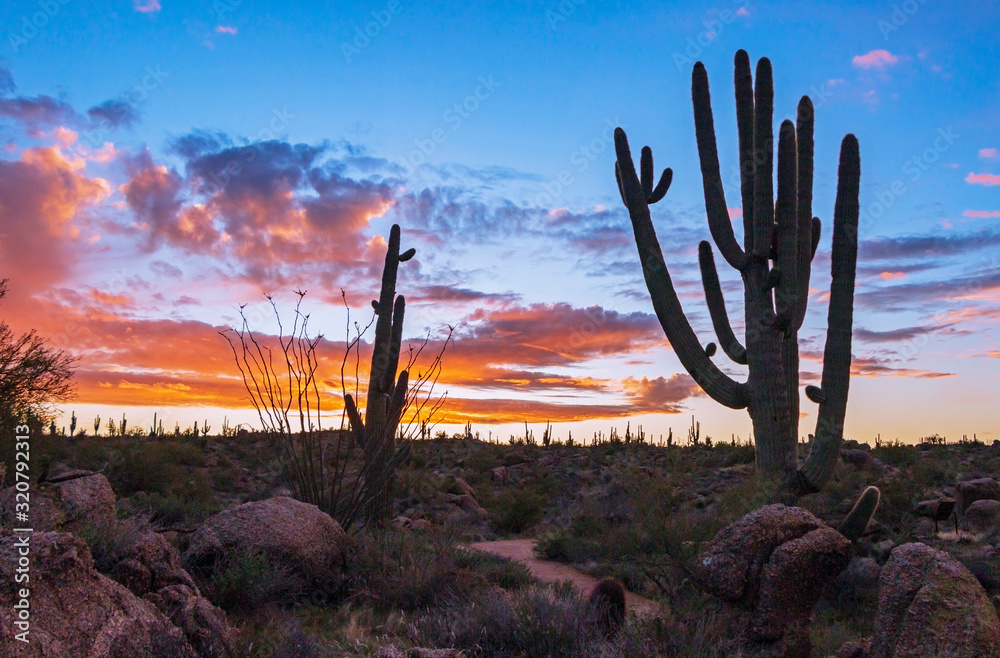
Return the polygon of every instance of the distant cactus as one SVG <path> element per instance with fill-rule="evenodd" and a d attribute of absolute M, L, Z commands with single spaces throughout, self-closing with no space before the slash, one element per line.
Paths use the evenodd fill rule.
<path fill-rule="evenodd" d="M 203 436 L 208 436 L 211 428 L 210 427 L 208 423 L 207 419 L 206 419 L 203 424 L 202 430 Z"/>
<path fill-rule="evenodd" d="M 155 437 L 157 433 L 157 414 L 158 413 L 154 412 L 154 417 L 152 426 L 149 432 L 149 437 Z"/>
<path fill-rule="evenodd" d="M 880 502 L 880 491 L 877 487 L 869 486 L 863 493 L 850 512 L 838 529 L 840 533 L 853 542 L 860 538 L 866 529 Z"/>
<path fill-rule="evenodd" d="M 127 422 L 124 412 L 123 415 L 120 428 L 120 434 L 123 438 L 126 434 L 126 430 Z"/>
<path fill-rule="evenodd" d="M 709 313 L 722 350 L 732 361 L 749 366 L 747 382 L 736 382 L 713 362 L 715 343 L 703 347 L 683 310 L 668 271 L 650 216 L 650 206 L 664 197 L 672 181 L 672 170 L 665 169 L 655 189 L 652 150 L 642 148 L 638 173 L 623 129 L 615 129 L 616 171 L 620 193 L 630 217 L 641 264 L 653 307 L 673 350 L 691 376 L 711 398 L 732 409 L 747 409 L 753 423 L 758 471 L 779 478 L 793 494 L 819 491 L 833 475 L 842 439 L 850 376 L 854 293 L 858 237 L 860 162 L 857 138 L 849 134 L 842 141 L 833 222 L 832 277 L 821 387 L 806 386 L 806 396 L 819 405 L 816 437 L 806 461 L 799 468 L 796 457 L 799 416 L 799 369 L 798 332 L 806 315 L 811 267 L 820 236 L 820 220 L 812 216 L 814 107 L 808 96 L 800 98 L 796 122 L 785 120 L 781 125 L 777 142 L 777 199 L 774 185 L 773 84 L 769 59 L 759 59 L 754 80 L 748 54 L 741 49 L 735 56 L 735 80 L 742 205 L 743 245 L 736 240 L 723 189 L 707 74 L 701 62 L 694 66 L 692 81 L 695 127 L 709 228 L 723 259 L 739 272 L 745 288 L 745 343 L 739 343 L 730 324 L 710 242 L 699 244 L 699 260 Z"/>
<path fill-rule="evenodd" d="M 115 436 L 117 432 L 117 427 L 114 419 L 108 419 L 108 436 L 111 437 Z"/>
<path fill-rule="evenodd" d="M 198 422 L 196 421 L 194 422 L 193 431 L 193 435 L 196 439 L 199 435 L 199 431 Z"/>
<path fill-rule="evenodd" d="M 70 436 L 74 436 L 77 423 L 77 418 L 74 410 L 71 414 L 70 432 Z"/>
<path fill-rule="evenodd" d="M 96 437 L 99 433 L 99 428 L 101 424 L 101 419 L 99 415 L 95 418 L 94 423 L 94 434 Z"/>
<path fill-rule="evenodd" d="M 595 585 L 588 598 L 588 602 L 595 614 L 598 626 L 605 635 L 610 638 L 618 632 L 624 622 L 626 614 L 626 595 L 625 588 L 619 580 L 612 578 L 604 578 Z"/>

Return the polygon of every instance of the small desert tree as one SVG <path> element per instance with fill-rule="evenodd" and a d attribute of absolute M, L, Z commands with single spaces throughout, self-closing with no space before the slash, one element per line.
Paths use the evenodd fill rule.
<path fill-rule="evenodd" d="M 27 422 L 35 427 L 35 432 L 40 431 L 43 420 L 52 416 L 54 403 L 64 400 L 72 393 L 72 369 L 76 359 L 62 350 L 46 346 L 46 341 L 33 330 L 18 335 L 5 321 L 0 320 L 0 434 L 3 438 L 0 442 L 0 456 L 9 467 L 13 444 L 12 439 L 16 425 Z M 7 290 L 7 280 L 3 278 L 0 282 L 0 300 L 5 297 Z"/>

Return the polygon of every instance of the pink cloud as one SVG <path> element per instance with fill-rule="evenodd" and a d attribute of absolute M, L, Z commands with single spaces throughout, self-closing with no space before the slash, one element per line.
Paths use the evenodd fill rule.
<path fill-rule="evenodd" d="M 230 26 L 218 25 L 215 29 L 215 33 L 222 33 L 232 35 L 237 35 L 237 28 Z"/>
<path fill-rule="evenodd" d="M 743 216 L 743 211 L 739 208 L 727 208 L 728 213 L 731 221 L 735 221 Z"/>
<path fill-rule="evenodd" d="M 865 69 L 883 69 L 888 65 L 892 65 L 898 62 L 898 57 L 883 49 L 875 49 L 863 55 L 856 56 L 852 59 L 852 63 L 855 67 Z"/>
<path fill-rule="evenodd" d="M 984 219 L 995 218 L 1000 218 L 1000 211 L 997 210 L 991 211 L 971 210 L 963 211 L 963 216 L 974 218 L 980 218 Z"/>
<path fill-rule="evenodd" d="M 142 13 L 154 13 L 161 10 L 161 6 L 158 0 L 135 0 L 134 5 L 135 11 Z"/>
<path fill-rule="evenodd" d="M 986 160 L 1000 160 L 1000 151 L 996 148 L 984 148 L 979 150 L 979 158 Z"/>
<path fill-rule="evenodd" d="M 742 7 L 736 11 L 736 15 L 745 18 L 750 16 L 750 12 L 744 7 Z"/>
<path fill-rule="evenodd" d="M 967 183 L 988 186 L 995 186 L 1000 185 L 1000 175 L 984 173 L 980 174 L 975 174 L 970 172 L 968 176 L 964 179 Z"/>

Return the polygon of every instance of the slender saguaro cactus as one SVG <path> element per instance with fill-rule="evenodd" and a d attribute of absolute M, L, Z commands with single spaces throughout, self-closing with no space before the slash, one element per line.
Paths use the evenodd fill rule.
<path fill-rule="evenodd" d="M 731 329 L 710 243 L 699 244 L 699 260 L 709 312 L 722 350 L 732 361 L 749 366 L 748 380 L 740 384 L 722 372 L 712 360 L 717 345 L 702 346 L 685 316 L 673 286 L 650 217 L 649 206 L 663 198 L 673 177 L 667 168 L 654 189 L 652 150 L 644 146 L 637 175 L 624 130 L 615 129 L 616 174 L 622 199 L 629 212 L 646 281 L 658 319 L 682 364 L 708 395 L 728 408 L 747 409 L 753 422 L 759 471 L 782 478 L 794 492 L 816 492 L 830 479 L 839 454 L 849 385 L 859 206 L 860 161 L 857 138 L 850 133 L 842 140 L 833 224 L 832 281 L 821 387 L 806 386 L 807 398 L 819 404 L 817 428 L 809 456 L 799 469 L 796 454 L 799 413 L 799 374 L 798 333 L 805 316 L 812 259 L 820 237 L 821 220 L 812 216 L 813 150 L 813 107 L 808 95 L 800 98 L 796 124 L 785 119 L 778 134 L 777 201 L 774 196 L 773 163 L 773 82 L 769 59 L 758 60 L 755 86 L 748 54 L 741 49 L 735 56 L 735 84 L 743 213 L 744 245 L 737 243 L 729 216 L 720 173 L 707 75 L 702 62 L 694 65 L 692 87 L 696 134 L 708 221 L 712 237 L 726 262 L 739 272 L 744 283 L 745 341 L 741 344 Z"/>
<path fill-rule="evenodd" d="M 345 405 L 354 439 L 364 452 L 364 496 L 367 506 L 366 521 L 373 522 L 384 520 L 388 514 L 394 456 L 396 451 L 395 436 L 405 406 L 409 372 L 404 370 L 397 375 L 406 298 L 395 294 L 398 268 L 400 263 L 410 260 L 416 253 L 412 248 L 400 254 L 400 227 L 393 224 L 390 233 L 379 299 L 371 302 L 378 317 L 372 355 L 366 411 L 363 422 L 353 397 L 348 393 L 345 397 Z"/>

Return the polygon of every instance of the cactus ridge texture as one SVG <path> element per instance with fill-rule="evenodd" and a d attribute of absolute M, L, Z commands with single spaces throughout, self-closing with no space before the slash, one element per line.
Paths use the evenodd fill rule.
<path fill-rule="evenodd" d="M 731 327 L 710 242 L 700 242 L 698 252 L 706 299 L 719 347 L 731 361 L 749 366 L 747 382 L 736 382 L 714 363 L 715 345 L 702 346 L 683 311 L 672 282 L 651 220 L 649 206 L 663 198 L 672 180 L 672 170 L 665 169 L 655 190 L 652 153 L 648 146 L 642 149 L 639 175 L 636 170 L 623 129 L 615 129 L 616 173 L 621 197 L 630 215 L 639 256 L 656 315 L 682 365 L 709 396 L 729 408 L 747 409 L 753 423 L 759 471 L 778 477 L 797 494 L 819 491 L 832 476 L 842 439 L 849 384 L 859 212 L 860 157 L 857 139 L 850 133 L 842 140 L 833 220 L 832 279 L 821 385 L 807 387 L 807 397 L 819 405 L 817 425 L 810 453 L 800 468 L 796 455 L 799 413 L 799 368 L 798 333 L 805 319 L 812 261 L 820 238 L 821 222 L 812 213 L 814 107 L 807 95 L 799 101 L 796 121 L 783 120 L 778 133 L 776 181 L 774 176 L 773 89 L 771 63 L 762 57 L 752 75 L 748 53 L 741 50 L 735 55 L 735 83 L 744 233 L 742 246 L 735 236 L 723 189 L 707 73 L 700 61 L 693 69 L 692 82 L 695 128 L 708 222 L 712 238 L 725 261 L 740 273 L 744 285 L 745 335 L 742 344 Z"/>
<path fill-rule="evenodd" d="M 354 441 L 365 451 L 366 490 L 363 494 L 368 505 L 368 520 L 379 520 L 371 517 L 384 515 L 388 509 L 386 502 L 391 486 L 391 463 L 396 451 L 396 434 L 406 403 L 409 373 L 404 368 L 397 377 L 405 311 L 405 297 L 396 295 L 396 283 L 399 264 L 410 260 L 417 252 L 412 248 L 400 254 L 400 227 L 394 224 L 391 228 L 385 260 L 379 299 L 371 302 L 377 317 L 365 414 L 363 421 L 352 394 L 345 395 L 345 405 Z"/>

